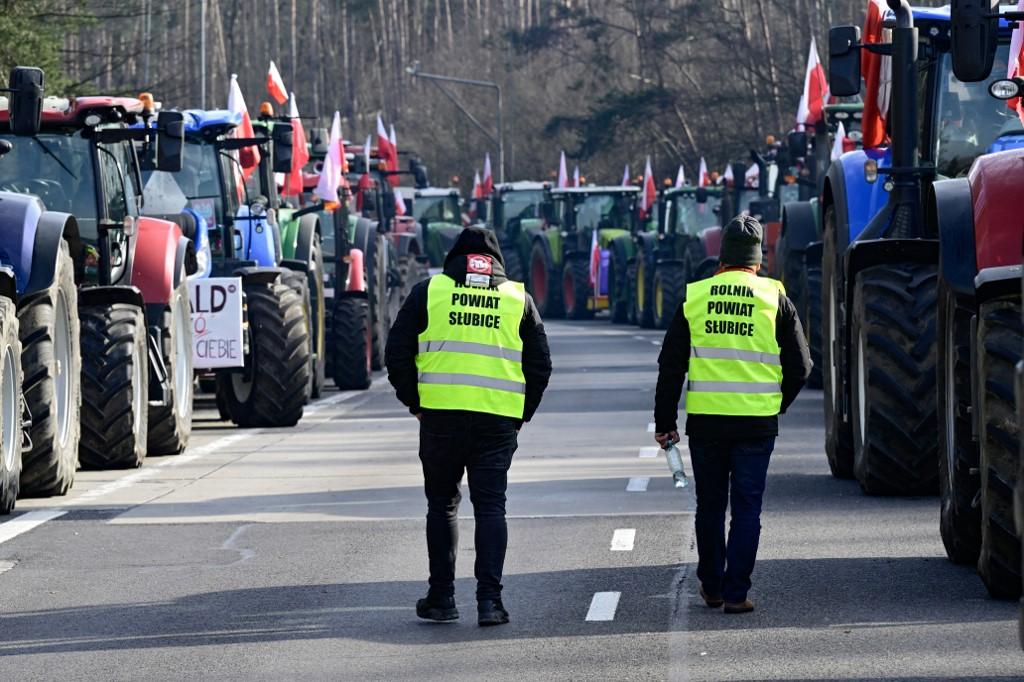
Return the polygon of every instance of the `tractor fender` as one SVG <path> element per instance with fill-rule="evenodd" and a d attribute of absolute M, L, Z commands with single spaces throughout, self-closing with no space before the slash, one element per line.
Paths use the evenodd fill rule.
<path fill-rule="evenodd" d="M 976 289 L 976 301 L 978 306 L 990 299 L 1007 296 L 1020 296 L 1022 273 L 1024 269 L 1020 263 L 1012 265 L 996 266 L 980 270 L 974 281 Z"/>
<path fill-rule="evenodd" d="M 39 221 L 45 209 L 41 201 L 34 196 L 8 192 L 0 192 L 0 262 L 8 266 L 13 270 L 18 291 L 23 291 L 27 288 L 32 271 L 33 253 Z"/>
<path fill-rule="evenodd" d="M 320 217 L 316 214 L 310 213 L 304 215 L 299 219 L 293 258 L 308 263 L 313 257 L 312 253 L 314 237 L 317 233 L 322 235 Z"/>
<path fill-rule="evenodd" d="M 974 210 L 971 187 L 967 177 L 933 182 L 925 207 L 925 223 L 931 233 L 938 234 L 940 274 L 943 281 L 958 295 L 970 296 L 974 294 L 974 279 L 978 270 L 975 252 Z"/>
<path fill-rule="evenodd" d="M 1019 210 L 1020 177 L 1024 171 L 1024 148 L 980 156 L 974 163 L 968 176 L 973 200 L 973 239 L 975 248 L 970 251 L 975 257 L 977 270 L 1019 264 L 1021 252 L 1021 236 L 1024 232 L 1024 221 Z"/>
<path fill-rule="evenodd" d="M 286 270 L 280 267 L 252 266 L 238 268 L 232 272 L 233 275 L 242 278 L 244 283 L 255 284 L 271 284 L 277 280 Z"/>
<path fill-rule="evenodd" d="M 411 231 L 406 233 L 398 233 L 392 235 L 394 239 L 397 252 L 399 258 L 405 257 L 409 255 L 422 255 L 423 249 L 416 234 Z"/>
<path fill-rule="evenodd" d="M 853 304 L 854 282 L 858 273 L 866 268 L 887 263 L 904 263 L 939 264 L 939 241 L 932 239 L 874 239 L 856 241 L 847 250 L 845 256 L 845 281 L 844 294 L 846 305 L 845 329 L 851 329 Z"/>
<path fill-rule="evenodd" d="M 366 284 L 364 276 L 364 258 L 362 250 L 355 248 L 349 250 L 348 259 L 348 275 L 345 288 L 345 292 L 350 294 L 359 293 L 366 294 Z"/>
<path fill-rule="evenodd" d="M 176 262 L 180 240 L 184 239 L 181 229 L 175 222 L 144 216 L 137 219 L 136 224 L 137 235 L 135 240 L 134 257 L 131 262 L 131 285 L 138 288 L 147 303 L 169 303 L 181 272 L 180 265 Z"/>
<path fill-rule="evenodd" d="M 824 243 L 820 241 L 816 241 L 808 244 L 803 251 L 803 261 L 805 268 L 814 265 L 820 267 L 822 263 Z"/>
<path fill-rule="evenodd" d="M 888 148 L 871 150 L 858 150 L 846 153 L 836 162 L 830 166 L 826 179 L 826 193 L 830 193 L 837 210 L 837 217 L 842 216 L 838 223 L 846 225 L 845 234 L 838 235 L 837 244 L 844 245 L 854 241 L 880 210 L 887 204 L 889 193 L 885 190 L 882 175 L 872 184 L 865 179 L 864 164 L 871 159 L 881 167 L 891 166 L 891 154 Z"/>
<path fill-rule="evenodd" d="M 295 259 L 282 259 L 279 264 L 280 267 L 294 272 L 308 273 L 309 269 L 309 265 L 307 261 L 303 261 Z"/>
<path fill-rule="evenodd" d="M 699 233 L 699 238 L 707 257 L 713 257 L 717 260 L 719 256 L 721 247 L 721 243 L 722 227 L 708 227 Z"/>
<path fill-rule="evenodd" d="M 550 239 L 542 232 L 531 238 L 531 249 L 533 244 L 538 244 L 544 252 L 548 261 L 554 268 L 558 268 L 561 264 L 564 258 L 559 258 L 556 262 L 554 250 Z M 567 258 L 569 254 L 560 254 Z"/>
<path fill-rule="evenodd" d="M 800 252 L 806 249 L 808 244 L 819 239 L 818 221 L 815 212 L 814 207 L 811 202 L 792 202 L 784 205 L 782 212 L 781 242 L 789 252 L 783 256 L 788 258 L 788 253 Z"/>
<path fill-rule="evenodd" d="M 179 238 L 176 249 L 174 272 L 174 289 L 180 285 L 181 281 L 192 275 L 196 274 L 198 270 L 198 265 L 195 246 L 192 240 L 184 236 Z"/>
<path fill-rule="evenodd" d="M 135 286 L 115 285 L 105 285 L 101 286 L 86 286 L 79 289 L 78 296 L 79 307 L 96 306 L 109 306 L 115 304 L 124 304 L 136 306 L 144 311 L 146 307 L 146 302 L 140 289 Z"/>
<path fill-rule="evenodd" d="M 82 246 L 76 219 L 67 213 L 43 212 L 39 219 L 35 236 L 31 264 L 31 272 L 29 280 L 22 293 L 26 295 L 41 291 L 51 286 L 54 280 L 61 243 L 66 241 L 76 265 L 76 281 L 81 279 L 78 272 Z"/>
<path fill-rule="evenodd" d="M 631 262 L 636 257 L 636 247 L 630 235 L 625 235 L 619 236 L 612 240 L 609 245 L 610 249 L 614 253 L 616 260 L 624 264 Z"/>
<path fill-rule="evenodd" d="M 0 265 L 0 297 L 5 297 L 13 300 L 17 300 L 17 293 L 15 275 L 13 269 L 7 266 Z"/>

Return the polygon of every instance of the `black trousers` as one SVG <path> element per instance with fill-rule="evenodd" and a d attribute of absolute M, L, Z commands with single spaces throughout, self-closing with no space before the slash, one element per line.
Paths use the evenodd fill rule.
<path fill-rule="evenodd" d="M 463 473 L 467 473 L 471 501 L 474 508 L 477 593 L 477 600 L 501 598 L 501 580 L 507 543 L 505 511 L 507 475 L 517 444 L 517 420 L 479 413 L 431 411 L 424 413 L 420 427 L 420 457 L 423 469 L 428 507 L 426 526 L 430 577 L 430 597 L 453 597 L 456 559 L 458 548 L 458 509 L 461 499 L 460 485 Z"/>

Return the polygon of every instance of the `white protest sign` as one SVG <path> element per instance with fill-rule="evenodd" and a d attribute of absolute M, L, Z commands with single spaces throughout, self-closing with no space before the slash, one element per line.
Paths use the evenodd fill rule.
<path fill-rule="evenodd" d="M 193 362 L 196 369 L 239 367 L 244 366 L 242 314 L 242 279 L 235 277 L 199 279 L 189 282 L 189 292 L 193 329 Z"/>

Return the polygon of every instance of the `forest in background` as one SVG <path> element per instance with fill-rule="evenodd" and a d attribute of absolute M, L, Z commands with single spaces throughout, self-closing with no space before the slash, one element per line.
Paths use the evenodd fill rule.
<path fill-rule="evenodd" d="M 287 87 L 295 92 L 300 113 L 326 126 L 334 110 L 341 112 L 345 137 L 359 144 L 374 129 L 377 112 L 397 127 L 399 147 L 417 151 L 429 166 L 434 184 L 443 185 L 453 175 L 461 176 L 463 189 L 489 150 L 498 176 L 496 148 L 432 83 L 406 73 L 416 61 L 423 72 L 496 82 L 503 88 L 507 179 L 544 179 L 556 169 L 561 148 L 591 182 L 618 184 L 625 162 L 637 173 L 650 154 L 658 177 L 673 177 L 680 162 L 692 178 L 702 155 L 717 170 L 769 135 L 790 130 L 802 89 L 809 38 L 816 36 L 822 61 L 827 64 L 827 26 L 862 22 L 867 0 L 0 0 L 0 74 L 19 62 L 46 68 L 49 94 L 154 93 L 167 107 L 198 107 L 202 101 L 200 27 L 206 25 L 206 103 L 209 108 L 225 106 L 230 74 L 236 72 L 251 110 L 266 98 L 265 81 L 269 60 L 276 61 Z M 487 129 L 494 129 L 495 110 L 493 90 L 446 86 Z"/>

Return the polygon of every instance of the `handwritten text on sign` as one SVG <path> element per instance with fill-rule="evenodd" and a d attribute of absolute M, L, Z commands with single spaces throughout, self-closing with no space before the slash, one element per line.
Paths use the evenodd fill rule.
<path fill-rule="evenodd" d="M 200 369 L 235 367 L 243 366 L 242 293 L 241 278 L 227 278 L 198 279 L 189 283 L 189 292 L 192 315 L 193 333 L 193 360 L 195 368 Z"/>

